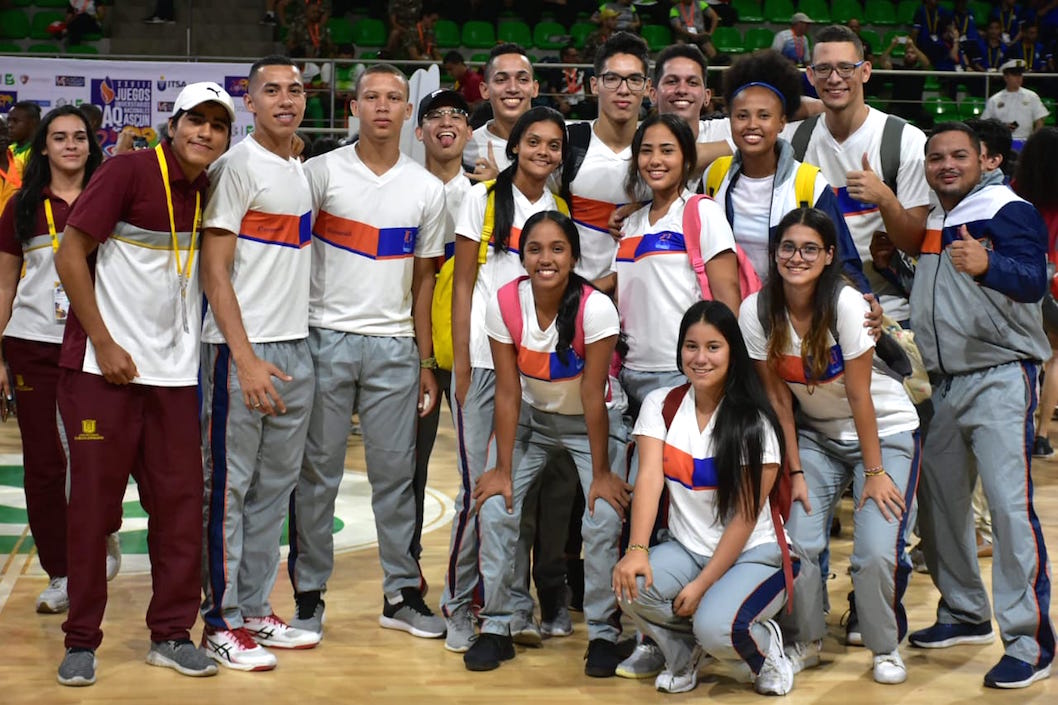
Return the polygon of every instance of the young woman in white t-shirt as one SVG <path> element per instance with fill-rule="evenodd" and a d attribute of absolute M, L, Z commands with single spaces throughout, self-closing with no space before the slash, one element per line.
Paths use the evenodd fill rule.
<path fill-rule="evenodd" d="M 772 618 L 785 605 L 786 593 L 781 552 L 771 514 L 769 496 L 783 461 L 780 426 L 749 357 L 735 316 L 723 303 L 703 301 L 690 306 L 678 328 L 677 365 L 689 384 L 684 387 L 656 389 L 644 401 L 634 432 L 641 459 L 635 486 L 629 549 L 613 572 L 613 587 L 623 608 L 630 614 L 641 632 L 655 641 L 664 656 L 665 668 L 654 681 L 658 691 L 675 693 L 693 690 L 706 654 L 750 670 L 759 693 L 783 695 L 793 689 L 793 667 L 784 652 L 781 632 Z M 669 491 L 669 540 L 647 549 L 664 486 Z M 667 424 L 665 410 L 670 393 L 678 406 Z"/>
<path fill-rule="evenodd" d="M 622 522 L 632 488 L 610 469 L 608 449 L 610 423 L 606 405 L 608 369 L 620 329 L 617 312 L 611 300 L 572 271 L 580 254 L 579 232 L 570 218 L 556 211 L 536 213 L 526 221 L 519 253 L 528 275 L 506 285 L 489 302 L 485 325 L 495 367 L 495 464 L 476 481 L 473 496 L 478 508 L 481 568 L 485 590 L 481 632 L 463 658 L 469 670 L 490 670 L 515 655 L 509 629 L 513 615 L 509 598 L 516 571 L 512 570 L 523 502 L 550 459 L 567 452 L 574 460 L 587 503 L 582 523 L 585 558 L 585 589 L 584 612 L 589 634 L 588 675 L 612 675 L 619 661 L 616 644 L 619 633 L 616 601 L 608 583 L 617 557 Z"/>
<path fill-rule="evenodd" d="M 836 255 L 836 230 L 826 212 L 804 207 L 788 213 L 779 223 L 777 237 L 772 241 L 768 278 L 763 289 L 745 300 L 739 319 L 750 355 L 755 361 L 783 427 L 795 501 L 786 527 L 802 555 L 802 573 L 793 597 L 793 616 L 782 621 L 795 671 L 818 664 L 822 636 L 825 632 L 823 584 L 819 578 L 819 561 L 828 544 L 829 517 L 850 482 L 855 505 L 851 573 L 863 643 L 874 654 L 873 675 L 876 682 L 891 684 L 906 681 L 906 669 L 897 647 L 906 632 L 906 614 L 901 603 L 911 568 L 906 549 L 907 518 L 917 484 L 919 465 L 918 418 L 900 382 L 874 366 L 874 340 L 863 324 L 867 304 L 856 290 L 843 281 Z M 791 394 L 799 403 L 796 431 Z"/>

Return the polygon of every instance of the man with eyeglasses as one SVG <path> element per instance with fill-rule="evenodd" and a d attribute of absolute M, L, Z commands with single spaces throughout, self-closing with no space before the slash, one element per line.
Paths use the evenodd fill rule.
<path fill-rule="evenodd" d="M 313 199 L 312 280 L 309 304 L 309 349 L 315 369 L 316 385 L 302 467 L 291 509 L 290 575 L 298 605 L 296 627 L 322 634 L 323 594 L 334 565 L 332 533 L 335 501 L 343 473 L 352 412 L 359 412 L 383 577 L 384 603 L 379 625 L 426 639 L 444 636 L 445 624 L 422 600 L 425 586 L 414 544 L 418 509 L 414 484 L 416 419 L 427 414 L 438 401 L 431 333 L 431 310 L 436 258 L 443 254 L 445 208 L 443 183 L 399 150 L 401 127 L 412 111 L 406 77 L 392 65 L 380 64 L 369 67 L 360 77 L 351 111 L 360 121 L 359 141 L 306 162 L 305 169 Z"/>
<path fill-rule="evenodd" d="M 533 66 L 524 48 L 514 43 L 505 43 L 494 46 L 484 68 L 484 81 L 480 87 L 482 97 L 489 101 L 494 116 L 486 124 L 476 129 L 471 140 L 464 151 L 463 162 L 470 178 L 479 181 L 495 178 L 496 174 L 510 165 L 505 153 L 507 140 L 514 125 L 520 117 L 532 107 L 532 100 L 537 97 L 539 85 L 534 76 Z"/>

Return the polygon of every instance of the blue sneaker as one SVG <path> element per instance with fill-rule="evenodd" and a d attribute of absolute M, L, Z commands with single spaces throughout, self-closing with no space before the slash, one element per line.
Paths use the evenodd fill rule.
<path fill-rule="evenodd" d="M 991 644 L 994 640 L 991 621 L 975 624 L 961 623 L 947 624 L 938 622 L 930 627 L 909 634 L 909 641 L 912 646 L 923 648 L 945 648 L 962 644 Z"/>
<path fill-rule="evenodd" d="M 1050 665 L 1039 668 L 1035 668 L 1030 664 L 1005 654 L 1000 660 L 984 677 L 984 683 L 985 687 L 1011 689 L 1024 688 L 1039 680 L 1049 677 L 1050 673 Z"/>

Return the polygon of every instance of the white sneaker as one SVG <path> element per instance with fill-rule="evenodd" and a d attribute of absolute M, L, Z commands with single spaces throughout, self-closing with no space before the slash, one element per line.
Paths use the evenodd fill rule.
<path fill-rule="evenodd" d="M 658 676 L 665 670 L 665 659 L 658 646 L 651 641 L 638 643 L 633 653 L 618 665 L 615 674 L 620 677 L 632 679 L 643 679 Z"/>
<path fill-rule="evenodd" d="M 769 630 L 771 638 L 765 661 L 755 680 L 755 689 L 759 694 L 778 695 L 786 695 L 792 690 L 794 678 L 793 668 L 784 651 L 781 632 L 777 624 L 772 620 L 768 620 L 761 623 Z"/>
<path fill-rule="evenodd" d="M 106 536 L 106 580 L 109 581 L 116 577 L 120 569 L 122 561 L 122 556 L 118 533 L 116 532 Z"/>
<path fill-rule="evenodd" d="M 674 674 L 667 666 L 657 676 L 655 680 L 655 689 L 661 692 L 672 693 L 680 693 L 690 691 L 697 687 L 697 677 L 705 656 L 700 647 L 695 646 L 692 652 L 690 662 L 686 670 Z"/>
<path fill-rule="evenodd" d="M 36 602 L 36 612 L 44 614 L 57 614 L 66 612 L 69 607 L 69 600 L 67 590 L 67 576 L 51 578 L 48 586 L 39 595 Z"/>
<path fill-rule="evenodd" d="M 907 669 L 903 662 L 898 649 L 894 649 L 891 653 L 874 655 L 873 664 L 873 678 L 877 683 L 886 684 L 900 684 L 907 680 Z"/>
<path fill-rule="evenodd" d="M 262 617 L 243 617 L 244 627 L 251 636 L 255 642 L 263 646 L 291 649 L 307 649 L 312 648 L 319 644 L 323 634 L 306 630 L 293 628 L 274 614 Z"/>
<path fill-rule="evenodd" d="M 211 658 L 227 668 L 245 671 L 262 671 L 274 669 L 277 663 L 276 657 L 270 652 L 256 643 L 248 631 L 244 628 L 229 630 L 211 630 L 207 628 L 203 633 L 202 646 Z"/>
<path fill-rule="evenodd" d="M 818 640 L 810 643 L 800 642 L 786 644 L 784 648 L 785 653 L 790 662 L 794 675 L 806 669 L 815 667 L 820 664 L 820 654 L 822 647 L 822 641 Z"/>

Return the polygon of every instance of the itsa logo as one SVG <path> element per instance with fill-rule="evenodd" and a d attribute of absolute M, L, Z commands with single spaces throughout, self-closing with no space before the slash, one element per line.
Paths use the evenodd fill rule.
<path fill-rule="evenodd" d="M 186 86 L 186 81 L 180 80 L 167 80 L 165 76 L 163 75 L 158 78 L 156 83 L 157 89 L 163 92 L 169 89 L 180 89 Z"/>
<path fill-rule="evenodd" d="M 18 100 L 17 93 L 15 92 L 0 92 L 0 113 L 7 113 Z"/>
<path fill-rule="evenodd" d="M 248 94 L 248 78 L 241 76 L 225 76 L 224 85 L 226 91 L 234 98 Z"/>

